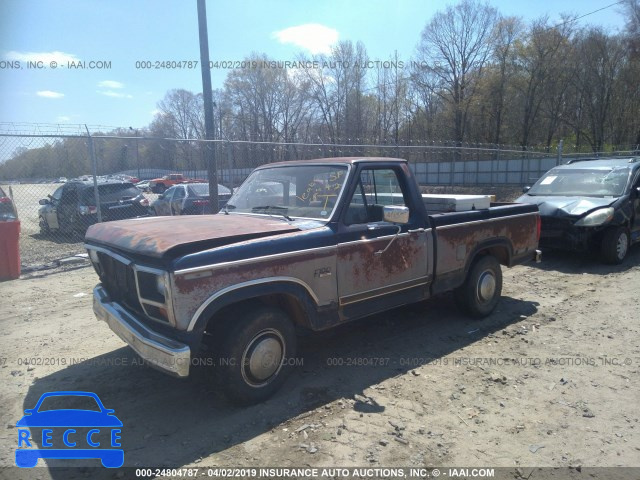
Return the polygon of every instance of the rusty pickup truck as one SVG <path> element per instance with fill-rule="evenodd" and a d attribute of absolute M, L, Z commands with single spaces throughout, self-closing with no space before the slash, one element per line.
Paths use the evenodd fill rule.
<path fill-rule="evenodd" d="M 318 331 L 452 290 L 463 311 L 478 318 L 491 314 L 500 298 L 502 285 L 501 265 L 510 266 L 539 258 L 540 219 L 536 205 L 494 204 L 484 209 L 436 214 L 428 211 L 406 160 L 385 158 L 335 158 L 268 164 L 253 171 L 219 214 L 193 217 L 144 218 L 93 225 L 86 234 L 85 246 L 101 282 L 94 288 L 94 314 L 152 366 L 179 377 L 187 377 L 195 359 L 203 360 L 202 352 L 207 350 L 216 378 L 229 397 L 249 404 L 269 398 L 282 384 L 296 356 L 296 333 L 306 330 Z"/>

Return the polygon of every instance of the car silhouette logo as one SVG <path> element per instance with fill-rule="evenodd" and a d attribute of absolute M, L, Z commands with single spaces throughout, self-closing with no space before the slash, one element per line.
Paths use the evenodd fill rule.
<path fill-rule="evenodd" d="M 103 466 L 109 468 L 118 468 L 124 464 L 124 452 L 120 443 L 122 422 L 114 415 L 114 410 L 105 408 L 97 395 L 91 392 L 71 391 L 49 392 L 42 395 L 34 408 L 25 410 L 25 415 L 17 422 L 18 432 L 18 446 L 15 457 L 16 465 L 22 468 L 35 467 L 39 458 L 47 459 L 100 459 Z M 95 404 L 96 410 L 76 408 L 46 410 L 41 407 L 48 398 L 60 402 L 68 401 L 66 397 L 72 401 L 82 397 L 83 401 Z M 42 448 L 30 448 L 35 440 L 31 438 L 30 428 L 42 428 L 41 442 Z"/>

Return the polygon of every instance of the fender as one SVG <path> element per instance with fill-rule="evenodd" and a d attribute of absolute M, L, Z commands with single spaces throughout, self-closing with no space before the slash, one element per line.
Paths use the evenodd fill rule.
<path fill-rule="evenodd" d="M 305 282 L 293 277 L 268 277 L 236 284 L 213 293 L 198 309 L 194 314 L 189 324 L 187 331 L 205 331 L 208 320 L 223 308 L 232 304 L 267 295 L 285 294 L 295 297 L 303 309 L 305 318 L 301 324 L 314 330 L 321 328 L 320 324 L 318 299 L 315 294 Z"/>
<path fill-rule="evenodd" d="M 504 247 L 507 251 L 506 265 L 511 266 L 513 255 L 513 246 L 507 237 L 498 237 L 482 241 L 474 246 L 467 256 L 464 269 L 457 270 L 435 277 L 434 281 L 431 286 L 430 293 L 431 296 L 457 288 L 463 284 L 471 267 L 471 265 L 481 251 L 495 247 Z M 434 259 L 437 253 L 434 248 Z M 437 267 L 434 263 L 434 272 Z M 434 246 L 438 243 L 434 241 Z"/>
<path fill-rule="evenodd" d="M 507 255 L 506 261 L 504 264 L 509 267 L 513 266 L 511 263 L 513 256 L 513 246 L 510 240 L 505 237 L 499 237 L 483 241 L 479 243 L 472 249 L 467 258 L 464 270 L 465 279 L 473 261 L 477 258 L 479 252 L 485 250 L 495 247 L 506 247 Z M 497 260 L 502 263 L 499 258 Z"/>

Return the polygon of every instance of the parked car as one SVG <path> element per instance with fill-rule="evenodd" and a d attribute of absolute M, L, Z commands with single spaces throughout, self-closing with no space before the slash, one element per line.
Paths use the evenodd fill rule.
<path fill-rule="evenodd" d="M 383 158 L 335 158 L 268 164 L 253 171 L 219 214 L 206 216 L 151 217 L 146 219 L 93 225 L 86 234 L 85 245 L 101 283 L 94 288 L 94 313 L 154 367 L 179 377 L 188 376 L 192 358 L 207 349 L 221 390 L 240 402 L 251 403 L 265 400 L 281 386 L 296 357 L 296 331 L 318 331 L 424 299 L 453 289 L 457 303 L 469 316 L 484 317 L 491 314 L 500 300 L 503 280 L 501 265 L 510 267 L 540 257 L 538 245 L 539 217 L 536 205 L 506 204 L 446 213 L 430 212 L 406 160 Z"/>
<path fill-rule="evenodd" d="M 12 220 L 17 218 L 17 212 L 14 203 L 11 198 L 4 191 L 0 186 L 0 220 Z"/>
<path fill-rule="evenodd" d="M 147 193 L 151 193 L 151 190 L 148 179 L 147 181 L 142 181 L 138 182 L 135 184 L 136 188 L 137 188 L 143 192 Z"/>
<path fill-rule="evenodd" d="M 92 182 L 85 182 L 71 181 L 59 187 L 46 199 L 40 200 L 39 219 L 41 233 L 46 234 L 52 231 L 61 231 L 67 233 L 78 233 L 83 234 L 89 226 L 97 222 L 97 205 L 95 197 L 94 186 Z M 105 181 L 98 184 L 102 222 L 132 218 L 148 215 L 149 200 L 131 183 L 118 181 Z"/>
<path fill-rule="evenodd" d="M 149 185 L 153 193 L 162 193 L 169 188 L 174 185 L 184 183 L 203 183 L 207 181 L 200 179 L 192 179 L 185 176 L 181 174 L 169 174 L 161 178 L 157 178 L 149 181 Z"/>
<path fill-rule="evenodd" d="M 525 194 L 518 198 L 516 202 L 534 204 L 539 208 L 542 221 L 540 247 L 582 251 L 599 249 L 605 262 L 613 264 L 621 263 L 626 256 L 630 245 L 640 241 L 640 157 L 630 158 L 614 158 L 577 161 L 551 169 L 532 186 L 524 188 Z"/>
<path fill-rule="evenodd" d="M 182 184 L 171 187 L 162 194 L 152 203 L 151 208 L 153 214 L 158 215 L 190 215 L 203 214 L 207 213 L 210 199 L 209 192 L 209 185 L 206 183 L 194 183 L 192 184 Z M 224 208 L 231 195 L 231 191 L 225 186 L 218 184 L 218 200 L 219 208 Z"/>
<path fill-rule="evenodd" d="M 140 180 L 139 178 L 132 176 L 124 174 L 116 174 L 108 176 L 110 179 L 123 181 L 128 182 L 135 184 L 137 184 Z"/>

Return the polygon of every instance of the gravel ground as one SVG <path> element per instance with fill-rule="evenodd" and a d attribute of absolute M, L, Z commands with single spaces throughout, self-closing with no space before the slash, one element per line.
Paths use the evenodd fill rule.
<path fill-rule="evenodd" d="M 0 283 L 0 385 L 0 466 L 13 466 L 16 443 L 15 423 L 43 392 L 65 390 L 94 391 L 124 424 L 122 435 L 126 467 L 199 467 L 198 478 L 206 478 L 207 467 L 505 467 L 511 478 L 550 478 L 533 473 L 533 467 L 566 467 L 552 478 L 639 478 L 637 469 L 622 477 L 616 469 L 592 474 L 591 467 L 640 467 L 640 411 L 637 406 L 640 395 L 640 328 L 638 324 L 640 272 L 640 248 L 635 246 L 623 266 L 606 266 L 580 255 L 547 253 L 542 264 L 505 269 L 503 298 L 495 313 L 482 321 L 473 321 L 459 314 L 449 293 L 425 302 L 377 315 L 326 333 L 301 339 L 299 353 L 302 361 L 279 393 L 265 403 L 241 409 L 222 398 L 202 367 L 188 381 L 172 378 L 138 363 L 137 358 L 105 324 L 94 320 L 90 295 L 97 278 L 89 267 L 60 273 L 34 272 L 18 280 Z M 12 479 L 133 478 L 133 473 L 78 468 L 54 469 L 55 461 L 48 461 L 45 468 L 6 470 Z"/>

